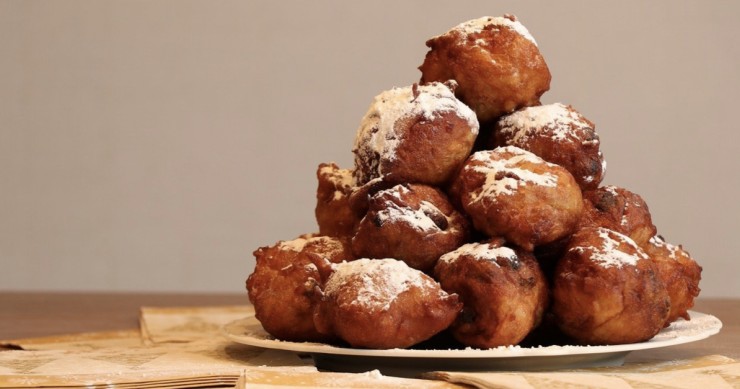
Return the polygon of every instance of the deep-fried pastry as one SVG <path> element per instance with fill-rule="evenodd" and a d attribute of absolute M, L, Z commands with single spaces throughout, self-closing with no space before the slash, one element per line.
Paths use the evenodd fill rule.
<path fill-rule="evenodd" d="M 700 290 L 699 285 L 702 269 L 690 255 L 681 245 L 677 246 L 666 242 L 661 236 L 654 236 L 642 247 L 654 263 L 659 277 L 665 285 L 670 299 L 671 307 L 669 315 L 665 323 L 666 326 L 679 318 L 690 320 L 687 310 L 693 307 L 695 298 L 699 295 Z"/>
<path fill-rule="evenodd" d="M 609 185 L 593 190 L 583 192 L 584 202 L 584 210 L 582 219 L 580 223 L 581 226 L 604 227 L 628 236 L 639 246 L 643 245 L 658 232 L 652 220 L 648 206 L 641 196 L 624 188 Z"/>
<path fill-rule="evenodd" d="M 362 120 L 356 136 L 353 152 L 355 156 L 355 176 L 360 186 L 375 178 L 382 178 L 386 181 L 396 183 L 410 182 L 437 185 L 447 182 L 469 154 L 472 148 L 479 130 L 479 125 L 474 113 L 453 95 L 455 82 L 447 82 L 396 88 L 383 92 L 376 97 Z"/>
<path fill-rule="evenodd" d="M 572 236 L 567 251 L 556 267 L 552 292 L 553 298 L 552 309 L 557 318 L 560 329 L 573 339 L 583 344 L 618 344 L 642 342 L 651 338 L 661 330 L 669 313 L 670 303 L 665 286 L 659 278 L 654 265 L 646 253 L 625 235 L 601 227 L 588 227 L 580 230 Z"/>
<path fill-rule="evenodd" d="M 371 197 L 382 190 L 391 188 L 397 184 L 383 180 L 382 178 L 375 178 L 362 185 L 355 187 L 351 192 L 349 196 L 349 205 L 353 213 L 360 219 L 364 217 L 368 210 Z"/>
<path fill-rule="evenodd" d="M 456 317 L 461 307 L 457 294 L 447 294 L 432 278 L 400 261 L 393 259 L 364 259 L 334 265 L 334 271 L 326 282 L 322 297 L 317 307 L 314 320 L 317 329 L 322 333 L 329 335 L 335 335 L 354 347 L 378 349 L 405 348 L 409 347 L 427 339 L 447 328 Z"/>
<path fill-rule="evenodd" d="M 467 241 L 470 229 L 466 218 L 454 209 L 443 192 L 433 187 L 415 184 L 395 185 L 389 189 L 379 191 L 369 200 L 369 210 L 360 223 L 352 242 L 353 253 L 358 257 L 379 258 L 394 258 L 406 262 L 409 266 L 426 272 L 431 271 L 440 256 L 458 247 Z"/>
<path fill-rule="evenodd" d="M 492 237 L 501 237 L 531 252 L 535 246 L 552 242 L 571 234 L 576 227 L 582 213 L 583 205 L 580 188 L 571 174 L 563 167 L 549 163 L 529 152 L 513 146 L 506 146 L 474 153 L 466 162 L 454 182 L 450 190 L 450 195 L 458 200 L 461 206 L 471 218 L 475 228 Z"/>
<path fill-rule="evenodd" d="M 341 169 L 334 163 L 321 163 L 317 170 L 318 185 L 316 199 L 315 215 L 319 228 L 319 233 L 323 235 L 341 237 L 351 237 L 360 218 L 354 213 L 349 204 L 349 197 L 355 187 L 352 171 L 348 169 Z"/>
<path fill-rule="evenodd" d="M 511 14 L 501 17 L 485 17 L 464 22 L 441 35 L 429 39 L 425 44 L 430 48 L 423 63 L 419 68 L 422 73 L 421 82 L 455 80 L 459 84 L 456 95 L 476 113 L 481 123 L 493 120 L 506 113 L 511 112 L 521 107 L 539 105 L 541 95 L 549 89 L 551 75 L 533 37 L 523 25 Z"/>
<path fill-rule="evenodd" d="M 606 167 L 594 123 L 564 103 L 541 105 L 540 98 L 550 87 L 551 75 L 532 35 L 513 15 L 472 19 L 428 40 L 419 83 L 378 93 L 359 124 L 353 146 L 353 167 L 344 170 L 332 162 L 318 165 L 315 215 L 319 231 L 255 250 L 256 266 L 246 282 L 249 298 L 264 329 L 279 340 L 326 342 L 364 348 L 449 347 L 453 337 L 468 346 L 484 348 L 517 344 L 523 347 L 556 344 L 616 344 L 649 340 L 665 325 L 687 314 L 699 292 L 701 268 L 681 247 L 671 246 L 658 237 L 646 204 L 640 196 L 616 186 L 600 187 Z"/>
<path fill-rule="evenodd" d="M 525 251 L 502 246 L 500 239 L 485 243 L 469 243 L 441 257 L 434 270 L 435 277 L 446 291 L 458 294 L 463 304 L 463 310 L 451 327 L 451 332 L 456 339 L 467 346 L 486 348 L 518 344 L 540 323 L 548 301 L 548 286 L 533 255 Z"/>
<path fill-rule="evenodd" d="M 600 148 L 600 141 L 595 129 L 595 125 L 572 107 L 559 103 L 540 106 L 527 107 L 500 118 L 497 122 L 494 138 L 495 142 L 494 146 L 516 146 L 531 152 L 547 161 L 564 167 L 572 174 L 583 190 L 598 188 L 605 172 L 606 164 Z"/>
<path fill-rule="evenodd" d="M 266 331 L 278 339 L 296 341 L 325 341 L 333 338 L 316 331 L 313 323 L 314 299 L 314 289 L 321 286 L 332 271 L 331 264 L 353 259 L 349 244 L 333 237 L 315 237 L 307 236 L 289 241 L 281 241 L 272 246 L 261 247 L 253 253 L 256 259 L 255 271 L 247 278 L 246 285 L 249 298 L 255 308 L 255 317 L 259 320 Z"/>

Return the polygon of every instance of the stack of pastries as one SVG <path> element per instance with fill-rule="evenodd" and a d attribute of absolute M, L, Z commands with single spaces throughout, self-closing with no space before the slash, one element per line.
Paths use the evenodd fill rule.
<path fill-rule="evenodd" d="M 551 75 L 534 38 L 513 15 L 470 20 L 426 41 L 428 48 L 417 84 L 385 90 L 376 96 L 360 123 L 353 148 L 354 166 L 346 170 L 333 163 L 319 164 L 315 214 L 319 231 L 255 250 L 256 266 L 245 285 L 263 329 L 279 340 L 316 341 L 361 348 L 385 349 L 414 347 L 432 338 L 452 339 L 461 347 L 487 348 L 512 345 L 578 344 L 599 345 L 633 343 L 648 340 L 676 319 L 690 319 L 688 312 L 698 294 L 701 268 L 681 246 L 667 243 L 654 227 L 647 204 L 639 195 L 619 186 L 601 185 L 606 166 L 594 124 L 572 106 L 560 103 L 541 105 L 540 98 L 549 89 Z"/>

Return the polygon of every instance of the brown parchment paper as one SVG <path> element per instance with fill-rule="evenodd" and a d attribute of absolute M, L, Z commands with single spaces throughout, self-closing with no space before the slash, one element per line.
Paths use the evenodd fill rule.
<path fill-rule="evenodd" d="M 141 336 L 145 344 L 187 342 L 210 336 L 220 336 L 220 329 L 223 325 L 235 320 L 241 319 L 254 312 L 253 307 L 246 305 L 233 306 L 191 307 L 141 307 L 140 312 L 140 326 Z"/>
<path fill-rule="evenodd" d="M 621 367 L 545 372 L 434 372 L 425 374 L 426 378 L 443 380 L 472 386 L 478 388 L 494 388 L 498 389 L 517 388 L 543 388 L 562 389 L 569 388 L 634 389 L 679 388 L 692 389 L 740 389 L 740 363 L 724 356 L 714 355 L 695 359 L 621 366 Z"/>
<path fill-rule="evenodd" d="M 225 380 L 234 384 L 244 369 L 283 371 L 317 372 L 310 361 L 303 360 L 292 353 L 275 350 L 268 350 L 237 344 L 220 337 L 211 337 L 184 343 L 167 343 L 150 346 L 110 347 L 91 350 L 76 349 L 72 350 L 12 350 L 0 352 L 0 387 L 88 386 L 103 385 L 120 387 L 124 384 L 140 384 L 157 381 L 185 382 L 204 378 L 211 382 L 221 382 Z"/>

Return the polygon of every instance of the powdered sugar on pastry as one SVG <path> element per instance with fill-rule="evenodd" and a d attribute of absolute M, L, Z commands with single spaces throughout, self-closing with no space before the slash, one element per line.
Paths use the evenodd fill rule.
<path fill-rule="evenodd" d="M 466 120 L 472 132 L 476 135 L 480 129 L 475 113 L 455 97 L 453 91 L 443 83 L 434 82 L 429 84 L 395 88 L 383 92 L 376 97 L 362 120 L 356 136 L 353 150 L 361 159 L 369 161 L 380 158 L 390 161 L 396 160 L 396 150 L 402 139 L 402 134 L 396 125 L 397 121 L 410 117 L 420 116 L 429 121 L 436 120 L 440 113 L 453 112 L 459 117 Z M 377 171 L 378 175 L 383 175 L 383 171 Z M 381 170 L 379 163 L 375 168 Z"/>
<path fill-rule="evenodd" d="M 505 15 L 501 17 L 484 17 L 467 21 L 456 26 L 445 34 L 449 34 L 454 31 L 461 33 L 465 40 L 470 35 L 479 33 L 486 29 L 504 27 L 513 30 L 537 46 L 537 43 L 526 27 L 516 19 L 516 17 L 512 15 Z"/>
<path fill-rule="evenodd" d="M 457 249 L 440 257 L 440 261 L 448 263 L 452 263 L 464 256 L 471 257 L 480 260 L 490 261 L 498 266 L 497 259 L 502 258 L 506 259 L 510 262 L 518 262 L 518 257 L 515 251 L 507 246 L 496 247 L 487 243 L 469 243 L 463 245 Z"/>
<path fill-rule="evenodd" d="M 418 229 L 426 232 L 439 230 L 439 228 L 432 219 L 427 216 L 423 209 L 414 210 L 414 209 L 406 207 L 399 207 L 398 205 L 392 204 L 387 208 L 380 211 L 377 214 L 378 219 L 382 222 L 391 221 L 389 222 L 402 221 Z M 427 202 L 426 206 L 435 207 Z"/>
<path fill-rule="evenodd" d="M 641 208 L 642 204 L 635 199 L 634 198 L 630 200 L 630 198 L 619 193 L 618 187 L 611 185 L 607 185 L 603 187 L 611 196 L 616 198 L 623 197 L 625 198 L 624 205 L 622 212 L 622 217 L 620 221 L 620 226 L 627 228 L 629 225 L 629 221 L 628 216 L 632 211 L 631 207 L 637 208 Z"/>
<path fill-rule="evenodd" d="M 530 107 L 515 112 L 502 118 L 499 122 L 500 131 L 513 135 L 511 144 L 520 145 L 524 144 L 533 136 L 548 136 L 557 141 L 566 141 L 576 142 L 581 140 L 573 133 L 579 129 L 592 129 L 580 114 L 561 103 Z M 591 138 L 583 142 L 598 145 L 598 138 Z"/>
<path fill-rule="evenodd" d="M 635 266 L 639 260 L 648 259 L 647 254 L 634 243 L 629 237 L 617 232 L 603 228 L 598 228 L 598 235 L 601 241 L 600 247 L 588 246 L 577 246 L 570 249 L 582 253 L 587 251 L 591 253 L 591 260 L 597 262 L 604 267 L 616 267 L 620 268 L 625 265 Z M 627 244 L 636 254 L 631 254 L 620 249 L 620 244 Z"/>
<path fill-rule="evenodd" d="M 483 164 L 472 165 L 472 170 L 486 175 L 486 179 L 479 192 L 473 195 L 472 202 L 477 202 L 484 198 L 491 198 L 494 202 L 497 195 L 510 195 L 515 193 L 520 186 L 535 185 L 554 187 L 558 184 L 558 177 L 549 173 L 537 173 L 522 166 L 526 163 L 533 164 L 545 164 L 549 166 L 554 166 L 529 152 L 513 146 L 506 146 L 490 151 L 479 151 L 472 155 L 472 160 Z M 492 153 L 503 154 L 512 154 L 509 158 L 502 159 L 492 158 Z"/>
<path fill-rule="evenodd" d="M 668 258 L 675 260 L 678 260 L 680 252 L 685 252 L 682 247 L 678 246 L 668 243 L 660 236 L 654 236 L 649 239 L 649 243 L 659 248 L 664 248 L 668 253 Z"/>
<path fill-rule="evenodd" d="M 404 222 L 415 228 L 425 232 L 440 231 L 439 227 L 429 215 L 433 214 L 444 215 L 438 208 L 428 201 L 422 201 L 419 205 L 419 209 L 414 209 L 408 206 L 400 206 L 392 201 L 387 201 L 384 209 L 378 211 L 377 216 L 378 220 L 382 223 L 387 222 Z M 398 185 L 392 188 L 378 192 L 379 196 L 391 196 L 400 200 L 401 196 L 408 193 L 409 189 L 402 185 Z"/>
<path fill-rule="evenodd" d="M 348 304 L 383 310 L 388 310 L 398 295 L 414 287 L 423 289 L 424 285 L 423 273 L 410 267 L 401 261 L 393 259 L 370 259 L 364 258 L 353 261 L 340 263 L 333 266 L 334 271 L 325 284 L 324 293 L 328 296 L 337 296 L 343 293 L 343 288 L 350 286 L 357 291 L 356 299 L 347 302 Z"/>

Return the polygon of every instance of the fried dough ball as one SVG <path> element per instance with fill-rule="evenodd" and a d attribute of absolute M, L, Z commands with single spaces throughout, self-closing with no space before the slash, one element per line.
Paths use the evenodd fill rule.
<path fill-rule="evenodd" d="M 646 244 L 648 240 L 656 234 L 657 229 L 652 222 L 652 218 L 646 202 L 637 194 L 623 188 L 610 185 L 590 191 L 583 192 L 584 202 L 584 211 L 580 226 L 604 227 L 616 231 L 628 236 L 639 246 Z"/>
<path fill-rule="evenodd" d="M 248 277 L 246 283 L 249 299 L 254 306 L 255 315 L 266 331 L 277 339 L 293 341 L 326 341 L 332 338 L 316 331 L 313 322 L 314 300 L 314 288 L 322 285 L 332 271 L 331 264 L 353 259 L 349 244 L 333 237 L 313 237 L 309 235 L 289 241 L 281 241 L 272 246 L 261 247 L 253 253 L 256 259 L 255 269 Z"/>
<path fill-rule="evenodd" d="M 360 220 L 364 217 L 368 210 L 371 197 L 379 191 L 391 188 L 398 184 L 383 180 L 383 178 L 376 178 L 364 184 L 353 189 L 349 196 L 349 203 L 350 207 Z"/>
<path fill-rule="evenodd" d="M 315 210 L 315 215 L 321 235 L 341 237 L 351 237 L 360 218 L 354 213 L 349 204 L 349 197 L 355 187 L 352 171 L 348 169 L 341 169 L 334 163 L 321 163 L 317 170 L 318 187 L 317 192 L 317 202 Z"/>
<path fill-rule="evenodd" d="M 699 294 L 700 290 L 699 285 L 702 269 L 683 247 L 668 243 L 660 236 L 654 236 L 642 247 L 654 263 L 658 276 L 665 285 L 670 299 L 671 308 L 665 326 L 680 318 L 691 320 L 687 311 L 694 305 L 694 300 Z"/>
<path fill-rule="evenodd" d="M 533 255 L 525 251 L 502 246 L 502 240 L 494 240 L 487 243 L 470 243 L 442 256 L 434 269 L 435 277 L 446 291 L 458 294 L 463 304 L 463 310 L 451 327 L 451 332 L 456 339 L 467 346 L 486 348 L 518 344 L 540 323 L 548 301 L 548 288 L 544 277 Z"/>
<path fill-rule="evenodd" d="M 579 343 L 595 345 L 635 343 L 650 339 L 661 330 L 670 310 L 670 302 L 665 287 L 656 273 L 655 266 L 646 253 L 627 236 L 601 227 L 588 227 L 578 231 L 572 237 L 565 255 L 558 263 L 554 277 L 552 309 L 558 320 L 560 329 Z"/>
<path fill-rule="evenodd" d="M 600 148 L 600 139 L 595 130 L 595 125 L 572 107 L 559 103 L 525 108 L 498 119 L 495 131 L 495 146 L 515 146 L 531 152 L 547 161 L 564 167 L 573 175 L 582 190 L 595 189 L 599 186 L 605 173 L 606 163 Z"/>
<path fill-rule="evenodd" d="M 475 228 L 491 237 L 503 236 L 508 241 L 531 252 L 535 246 L 555 241 L 572 233 L 581 217 L 583 206 L 580 188 L 573 177 L 565 168 L 549 163 L 529 152 L 513 146 L 508 146 L 476 152 L 467 160 L 450 189 L 451 196 L 458 199 L 461 206 L 471 218 Z"/>
<path fill-rule="evenodd" d="M 355 158 L 355 175 L 360 186 L 379 176 L 387 181 L 397 183 L 410 182 L 439 185 L 447 182 L 470 153 L 479 130 L 479 125 L 474 113 L 454 96 L 453 91 L 457 84 L 450 82 L 396 88 L 383 92 L 376 97 L 362 120 L 356 136 L 353 151 Z"/>
<path fill-rule="evenodd" d="M 314 317 L 316 328 L 324 334 L 337 336 L 354 347 L 377 349 L 406 348 L 428 339 L 448 327 L 456 317 L 462 305 L 455 294 L 448 294 L 430 277 L 419 271 L 409 267 L 404 262 L 393 259 L 364 259 L 334 265 L 334 271 L 327 281 Z"/>
<path fill-rule="evenodd" d="M 464 22 L 441 35 L 429 39 L 425 44 L 430 48 L 423 63 L 420 67 L 422 83 L 437 81 L 455 80 L 459 84 L 456 95 L 476 113 L 481 123 L 493 120 L 502 115 L 522 107 L 540 105 L 540 96 L 550 88 L 551 75 L 534 39 L 525 27 L 511 14 L 502 17 L 485 17 Z"/>
<path fill-rule="evenodd" d="M 433 187 L 416 184 L 406 184 L 379 191 L 370 198 L 368 212 L 359 224 L 357 231 L 352 240 L 352 249 L 357 257 L 382 258 L 395 258 L 403 261 L 413 268 L 427 272 L 432 270 L 439 257 L 466 242 L 469 236 L 470 227 L 465 217 L 454 209 L 443 192 Z"/>

